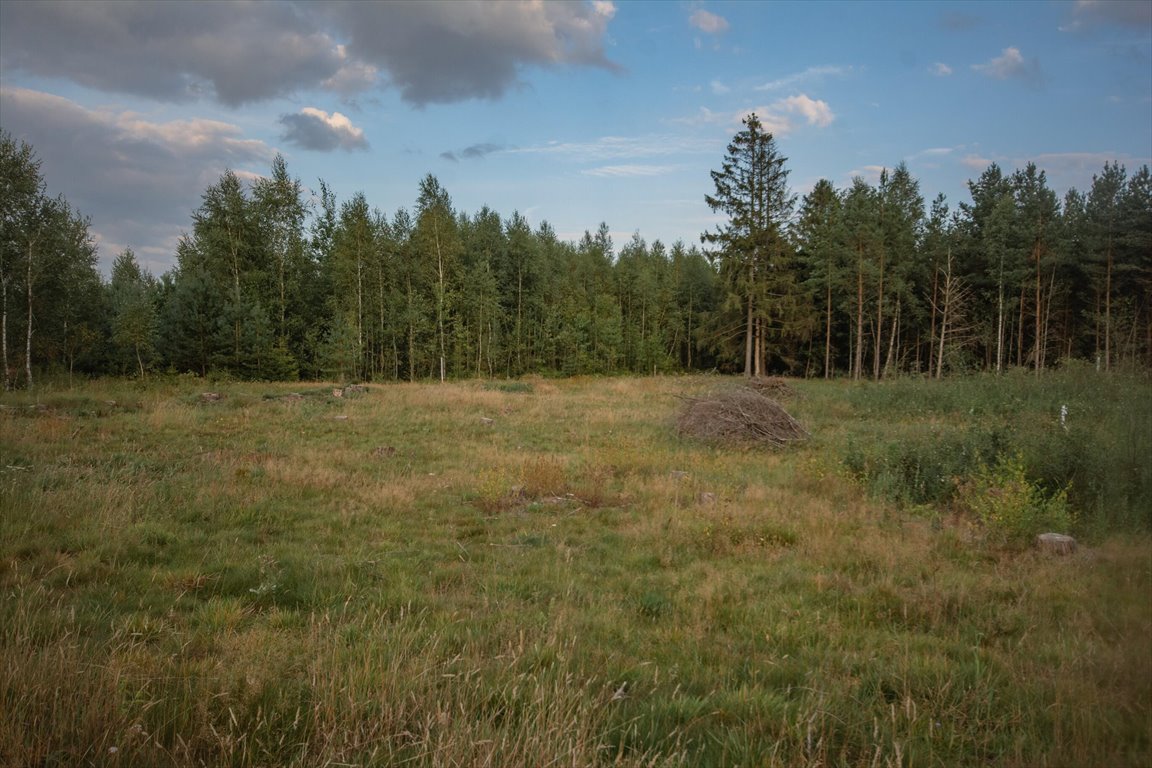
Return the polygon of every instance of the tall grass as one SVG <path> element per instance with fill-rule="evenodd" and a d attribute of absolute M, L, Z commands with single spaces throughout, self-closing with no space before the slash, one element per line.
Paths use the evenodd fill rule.
<path fill-rule="evenodd" d="M 1081 533 L 1099 537 L 1115 530 L 1152 530 L 1152 382 L 1146 373 L 1101 375 L 1089 367 L 1076 366 L 1040 377 L 1018 371 L 1002 377 L 983 375 L 940 382 L 908 379 L 853 387 L 835 395 L 841 414 L 828 442 L 839 454 L 844 466 L 880 497 L 900 503 L 947 506 L 962 484 L 1002 460 L 1019 458 L 1030 482 L 1050 498 L 1066 490 Z"/>
<path fill-rule="evenodd" d="M 1066 559 L 987 545 L 964 514 L 928 518 L 868 494 L 842 467 L 856 453 L 873 462 L 917 430 L 963 437 L 1051 416 L 1051 404 L 1068 401 L 1072 430 L 1081 406 L 1066 381 L 1044 396 L 1023 380 L 869 385 L 807 382 L 794 410 L 815 437 L 802 449 L 781 454 L 680 442 L 671 428 L 679 398 L 715 385 L 701 378 L 535 380 L 528 389 L 468 383 L 377 387 L 353 400 L 315 391 L 295 400 L 282 385 L 224 384 L 220 402 L 203 401 L 195 380 L 148 387 L 113 382 L 40 394 L 38 403 L 5 394 L 0 441 L 0 765 L 297 766 L 368 765 L 635 766 L 1146 765 L 1152 756 L 1149 716 L 1152 561 L 1147 534 L 1096 528 L 1090 549 Z M 1018 430 L 1005 429 L 1002 448 L 1028 452 Z M 1119 382 L 1111 396 L 1132 414 L 1132 397 Z M 1102 405 L 1090 430 L 1111 417 Z"/>

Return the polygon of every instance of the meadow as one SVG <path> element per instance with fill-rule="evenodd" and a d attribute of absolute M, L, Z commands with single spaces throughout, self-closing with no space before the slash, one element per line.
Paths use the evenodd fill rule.
<path fill-rule="evenodd" d="M 812 436 L 782 451 L 685 439 L 672 426 L 684 398 L 740 385 L 717 376 L 389 384 L 332 394 L 337 385 L 230 383 L 181 378 L 54 385 L 0 399 L 0 766 L 1147 766 L 1152 762 L 1152 394 L 1147 374 L 1108 375 L 1073 367 L 1061 373 L 878 383 L 796 381 L 785 405 Z M 1061 524 L 1082 542 L 1076 554 L 1058 557 L 1031 546 L 1034 531 Z"/>

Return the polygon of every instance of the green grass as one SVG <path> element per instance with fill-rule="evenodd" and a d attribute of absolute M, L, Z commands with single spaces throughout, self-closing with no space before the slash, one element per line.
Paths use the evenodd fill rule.
<path fill-rule="evenodd" d="M 98 382 L 73 390 L 3 395 L 0 435 L 0 765 L 309 766 L 341 765 L 916 766 L 1147 765 L 1152 759 L 1152 549 L 1145 525 L 1149 435 L 1130 426 L 1148 415 L 1148 380 L 1069 372 L 1061 376 L 872 384 L 795 382 L 802 396 L 788 406 L 814 434 L 803 448 L 777 454 L 680 442 L 671 429 L 679 398 L 717 386 L 715 377 L 389 385 L 337 400 L 329 387 L 217 383 L 219 402 L 204 402 L 196 381 Z M 1086 550 L 1066 558 L 997 545 L 956 501 L 959 484 L 1008 452 L 1023 459 L 1035 489 L 1068 485 Z M 1058 424 L 1061 403 L 1069 404 L 1073 445 Z"/>

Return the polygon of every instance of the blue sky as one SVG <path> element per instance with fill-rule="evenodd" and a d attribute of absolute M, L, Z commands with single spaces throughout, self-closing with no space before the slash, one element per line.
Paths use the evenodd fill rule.
<path fill-rule="evenodd" d="M 419 179 L 433 173 L 464 212 L 489 206 L 506 217 L 518 209 L 534 226 L 546 219 L 565 240 L 607 221 L 619 246 L 638 230 L 646 240 L 698 242 L 700 233 L 718 222 L 703 200 L 741 117 L 754 110 L 776 136 L 798 195 L 824 177 L 844 188 L 856 174 L 874 182 L 882 168 L 906 161 L 927 200 L 943 192 L 953 206 L 966 199 L 966 183 L 994 161 L 1008 171 L 1036 161 L 1060 195 L 1072 185 L 1083 190 L 1107 160 L 1134 168 L 1152 162 L 1152 2 L 883 3 L 635 2 L 358 2 L 124 3 L 3 0 L 0 4 L 0 126 L 37 149 L 49 187 L 91 218 L 104 270 L 126 245 L 157 275 L 172 266 L 174 248 L 203 192 L 229 166 L 246 178 L 266 173 L 276 151 L 286 156 L 289 172 L 313 190 L 322 177 L 343 201 L 359 190 L 386 214 L 414 204 Z"/>

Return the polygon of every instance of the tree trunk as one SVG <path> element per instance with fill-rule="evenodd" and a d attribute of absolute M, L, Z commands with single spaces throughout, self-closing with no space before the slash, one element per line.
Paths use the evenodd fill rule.
<path fill-rule="evenodd" d="M 949 248 L 946 260 L 946 268 L 941 300 L 941 318 L 939 336 L 939 346 L 936 358 L 936 371 L 935 378 L 938 380 L 942 378 L 942 372 L 946 339 L 948 327 L 949 312 L 952 289 L 952 260 L 951 249 Z"/>
<path fill-rule="evenodd" d="M 939 308 L 939 267 L 934 264 L 933 268 L 931 301 L 930 302 L 931 310 L 930 327 L 928 349 L 928 362 L 927 369 L 931 375 L 934 370 L 935 339 L 937 338 L 936 332 L 937 312 Z"/>
<path fill-rule="evenodd" d="M 996 344 L 996 366 L 995 370 L 998 375 L 1002 372 L 1003 354 L 1004 330 L 1004 290 L 1002 278 L 998 285 L 997 339 Z"/>
<path fill-rule="evenodd" d="M 884 368 L 884 377 L 890 377 L 894 363 L 895 351 L 900 320 L 900 314 L 901 304 L 898 298 L 890 334 L 890 338 Z"/>
<path fill-rule="evenodd" d="M 856 332 L 856 337 L 853 379 L 859 381 L 862 376 L 863 350 L 863 324 L 864 320 L 863 305 L 864 291 L 863 268 L 863 258 L 862 249 L 858 253 Z"/>
<path fill-rule="evenodd" d="M 753 363 L 754 333 L 753 300 L 749 295 L 748 300 L 746 327 L 745 360 L 745 376 L 750 377 L 754 376 Z"/>
<path fill-rule="evenodd" d="M 831 365 L 830 361 L 832 312 L 832 286 L 830 280 L 827 285 L 826 302 L 826 324 L 825 343 L 824 366 L 824 379 L 831 379 Z"/>
<path fill-rule="evenodd" d="M 34 247 L 32 243 L 29 244 L 26 274 L 27 320 L 25 349 L 26 355 L 25 365 L 26 379 L 26 389 L 31 390 L 33 385 L 31 355 L 33 328 L 33 275 Z"/>
<path fill-rule="evenodd" d="M 879 264 L 878 289 L 877 295 L 878 299 L 876 329 L 873 366 L 873 378 L 879 381 L 881 374 L 881 355 L 883 339 L 884 281 L 884 256 L 883 249 L 881 249 Z"/>
<path fill-rule="evenodd" d="M 438 224 L 434 223 L 434 239 L 437 257 L 438 292 L 437 301 L 437 318 L 440 356 L 439 363 L 440 381 L 444 382 L 446 378 L 446 346 L 444 324 L 445 270 L 438 230 Z"/>
<path fill-rule="evenodd" d="M 1106 258 L 1105 309 L 1104 340 L 1104 361 L 1105 371 L 1109 371 L 1111 366 L 1111 329 L 1112 325 L 1111 310 L 1111 288 L 1113 264 L 1112 234 L 1109 230 Z"/>
<path fill-rule="evenodd" d="M 408 305 L 407 309 L 408 329 L 407 339 L 408 345 L 408 377 L 410 382 L 414 382 L 415 378 L 415 356 L 414 352 L 415 344 L 415 319 L 413 313 L 413 289 L 410 275 L 406 277 L 407 295 L 407 301 Z"/>
<path fill-rule="evenodd" d="M 12 386 L 12 380 L 9 365 L 8 336 L 8 281 L 6 277 L 0 275 L 0 296 L 2 296 L 2 309 L 0 309 L 0 345 L 2 349 L 0 355 L 3 359 L 4 391 L 10 390 Z"/>

